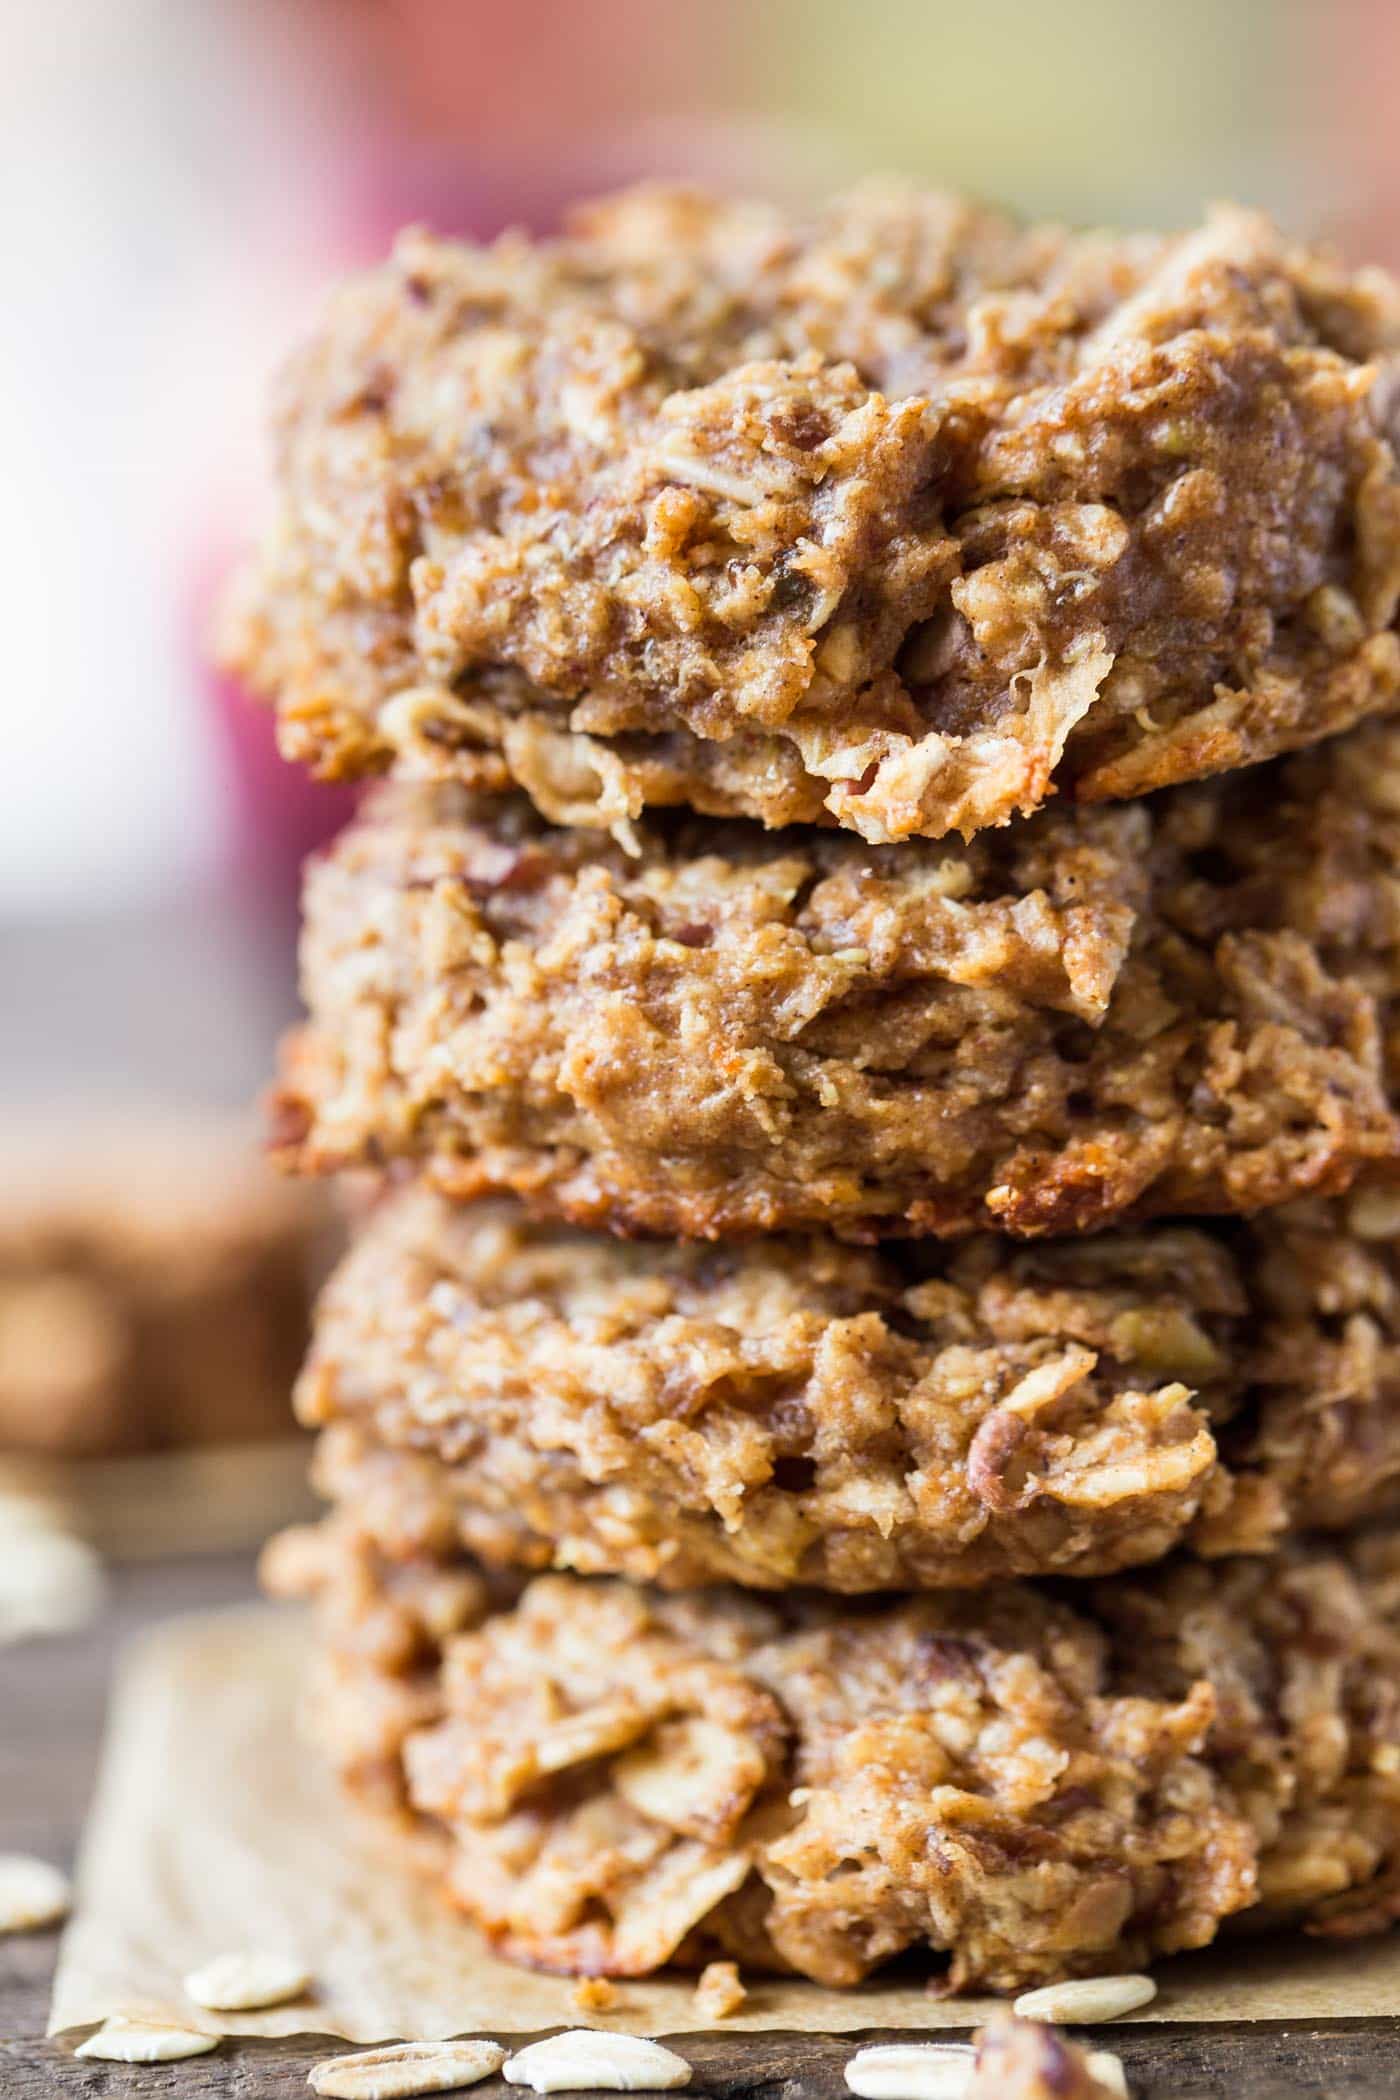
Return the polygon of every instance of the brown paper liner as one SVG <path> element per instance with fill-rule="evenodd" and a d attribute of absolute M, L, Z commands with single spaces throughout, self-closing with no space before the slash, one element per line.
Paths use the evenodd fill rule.
<path fill-rule="evenodd" d="M 365 2043 L 391 2038 L 436 2039 L 467 2032 L 527 2033 L 558 2025 L 614 2026 L 645 2035 L 697 2030 L 692 1978 L 623 1984 L 609 2013 L 578 2013 L 570 1981 L 524 1971 L 497 1960 L 474 1930 L 381 1854 L 297 1729 L 296 1712 L 312 1654 L 309 1631 L 299 1615 L 258 1607 L 179 1620 L 144 1636 L 129 1653 L 118 1679 L 103 1767 L 80 1862 L 78 1905 L 63 1942 L 51 2010 L 51 2034 L 91 2024 L 114 2012 L 158 2014 L 221 2033 L 278 2036 L 316 2032 Z M 1158 1966 L 1159 1996 L 1139 2018 L 1154 2021 L 1313 2019 L 1400 2010 L 1400 1933 L 1389 1938 L 1337 1946 L 1298 1938 L 1239 1940 Z M 723 2024 L 729 2029 L 847 2031 L 878 2027 L 961 2029 L 981 2022 L 990 2000 L 939 2000 L 909 1971 L 897 1980 L 837 1993 L 805 1982 L 754 1979 L 744 2011 Z M 252 1948 L 292 1952 L 314 1972 L 314 1990 L 299 2003 L 239 2017 L 197 2012 L 183 1996 L 180 1977 L 217 1953 Z"/>

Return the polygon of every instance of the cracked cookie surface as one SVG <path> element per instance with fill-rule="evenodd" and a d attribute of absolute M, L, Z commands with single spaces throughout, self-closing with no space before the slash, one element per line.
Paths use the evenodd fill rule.
<path fill-rule="evenodd" d="M 647 803 L 850 827 L 872 842 L 979 830 L 1033 810 L 1058 790 L 1117 798 L 1256 761 L 1331 733 L 1400 700 L 1400 498 L 1395 409 L 1400 297 L 1380 271 L 1349 273 L 1247 212 L 1224 209 L 1186 236 L 1112 236 L 1018 225 L 945 197 L 873 184 L 811 216 L 648 189 L 578 211 L 559 241 L 508 236 L 485 250 L 406 235 L 389 264 L 347 286 L 283 379 L 276 407 L 278 514 L 229 624 L 229 657 L 278 702 L 284 751 L 334 777 L 396 767 L 494 788 L 515 779 L 554 820 L 625 828 Z"/>
<path fill-rule="evenodd" d="M 287 1046 L 274 1127 L 279 1152 L 304 1170 L 411 1160 L 453 1197 L 509 1188 L 541 1211 L 621 1232 L 713 1237 L 825 1225 L 850 1236 L 954 1234 L 985 1226 L 1013 1236 L 1068 1234 L 1154 1213 L 1249 1212 L 1302 1194 L 1343 1190 L 1360 1168 L 1394 1159 L 1397 1128 L 1381 1076 L 1400 953 L 1400 727 L 1377 723 L 1276 764 L 1120 807 L 1062 808 L 976 840 L 871 848 L 841 834 L 674 817 L 642 827 L 634 856 L 592 834 L 547 827 L 522 800 L 482 806 L 459 790 L 387 787 L 308 875 L 302 973 L 310 1023 Z"/>
<path fill-rule="evenodd" d="M 855 1604 L 800 1596 L 764 1601 L 729 1590 L 677 1595 L 556 1575 L 533 1578 L 513 1601 L 458 1555 L 393 1557 L 364 1535 L 349 1504 L 319 1533 L 284 1536 L 266 1558 L 275 1589 L 320 1594 L 325 1660 L 315 1700 L 318 1732 L 358 1796 L 395 1817 L 415 1858 L 508 1957 L 570 1973 L 636 1975 L 720 1956 L 845 1987 L 907 1950 L 943 1957 L 952 1988 L 1007 1991 L 1078 1974 L 1096 1976 L 1210 1942 L 1225 1921 L 1342 1934 L 1381 1930 L 1394 1919 L 1400 1830 L 1399 1583 L 1393 1539 L 1208 1566 L 1187 1563 L 1052 1595 L 1029 1584 Z"/>
<path fill-rule="evenodd" d="M 1400 1201 L 1387 1191 L 1292 1207 L 1236 1228 L 1165 1227 L 1011 1248 L 986 1236 L 949 1250 L 911 1246 L 874 1253 L 816 1237 L 709 1247 L 626 1244 L 528 1218 L 512 1203 L 451 1206 L 414 1189 L 386 1202 L 323 1294 L 297 1408 L 306 1425 L 323 1429 L 317 1482 L 395 1550 L 465 1549 L 494 1565 L 620 1575 L 677 1589 L 731 1580 L 766 1590 L 803 1584 L 845 1592 L 982 1585 L 1005 1576 L 1098 1575 L 1160 1558 L 1182 1542 L 1207 1555 L 1274 1550 L 1296 1531 L 1344 1528 L 1400 1503 L 1400 1270 L 1391 1252 Z"/>

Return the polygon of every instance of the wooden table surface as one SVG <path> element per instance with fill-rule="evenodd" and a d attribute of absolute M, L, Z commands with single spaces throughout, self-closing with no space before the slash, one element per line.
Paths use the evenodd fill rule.
<path fill-rule="evenodd" d="M 81 1636 L 0 1650 L 0 1850 L 21 1850 L 71 1864 L 96 1767 L 107 1682 L 113 1657 L 129 1633 L 159 1616 L 252 1596 L 251 1558 L 220 1558 L 131 1568 L 117 1576 L 112 1608 L 101 1624 Z M 1100 2030 L 1098 2039 L 1122 2056 L 1137 2100 L 1334 2100 L 1400 2096 L 1400 2017 L 1299 2024 L 1190 2025 Z M 216 2054 L 167 2066 L 130 2067 L 75 2060 L 68 2045 L 43 2040 L 57 1934 L 0 1936 L 0 2100 L 83 2095 L 168 2095 L 177 2100 L 277 2100 L 305 2095 L 308 2064 L 344 2045 L 313 2040 L 225 2042 Z M 759 2100 L 847 2100 L 841 2071 L 854 2046 L 852 2037 L 726 2035 L 722 2028 L 677 2043 L 696 2066 L 695 2093 Z M 493 2082 L 475 2089 L 481 2100 L 498 2100 L 504 2089 Z"/>

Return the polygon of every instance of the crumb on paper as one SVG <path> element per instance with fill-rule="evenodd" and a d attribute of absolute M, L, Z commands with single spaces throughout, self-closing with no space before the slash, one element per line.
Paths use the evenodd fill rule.
<path fill-rule="evenodd" d="M 616 2007 L 619 1995 L 614 1984 L 607 1977 L 582 1977 L 575 1984 L 572 1995 L 575 2007 L 582 2011 L 607 2011 Z"/>
<path fill-rule="evenodd" d="M 694 2004 L 697 2015 L 711 2021 L 723 2020 L 739 2011 L 745 2003 L 748 1994 L 735 1963 L 728 1961 L 715 1961 L 706 1965 L 697 1982 L 694 1994 Z"/>

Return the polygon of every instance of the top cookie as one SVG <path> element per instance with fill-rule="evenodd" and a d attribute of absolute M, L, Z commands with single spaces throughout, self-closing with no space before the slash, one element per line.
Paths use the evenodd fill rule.
<path fill-rule="evenodd" d="M 646 188 L 580 211 L 551 243 L 510 235 L 485 250 L 408 234 L 390 263 L 345 288 L 282 381 L 277 416 L 280 513 L 230 626 L 230 659 L 279 701 L 284 751 L 330 776 L 396 769 L 498 788 L 515 779 L 554 821 L 622 826 L 648 802 L 849 827 L 873 842 L 974 831 L 1035 809 L 1057 790 L 1113 799 L 1249 763 L 1331 733 L 1400 699 L 1399 290 L 1290 244 L 1263 218 L 1230 209 L 1187 236 L 1110 236 L 1025 227 L 946 198 L 878 185 L 808 217 Z"/>

